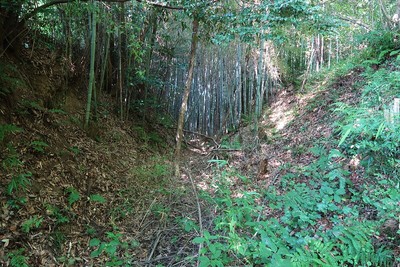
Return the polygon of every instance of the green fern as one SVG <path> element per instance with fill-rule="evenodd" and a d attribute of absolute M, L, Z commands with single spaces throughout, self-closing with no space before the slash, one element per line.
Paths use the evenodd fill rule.
<path fill-rule="evenodd" d="M 22 129 L 12 124 L 0 124 L 0 143 L 2 143 L 4 139 L 7 134 L 21 132 L 22 130 Z"/>
<path fill-rule="evenodd" d="M 297 248 L 295 252 L 291 257 L 292 257 L 292 261 L 295 265 L 296 266 L 327 266 L 325 267 L 331 266 L 335 266 L 330 263 L 326 262 L 324 258 L 320 258 L 319 254 L 314 250 L 312 250 L 307 247 L 308 248 Z"/>
<path fill-rule="evenodd" d="M 24 255 L 25 249 L 21 248 L 22 249 L 14 250 L 12 251 L 7 254 L 7 257 L 10 261 L 10 266 L 15 267 L 27 267 L 29 266 L 28 263 L 29 258 Z"/>
<path fill-rule="evenodd" d="M 371 243 L 372 230 L 369 226 L 362 224 L 358 226 L 353 226 L 347 227 L 342 229 L 341 233 L 338 237 L 339 245 L 338 243 L 338 248 L 343 258 L 342 259 L 341 264 L 349 264 L 367 266 L 373 261 L 374 255 L 374 248 L 372 242 Z"/>

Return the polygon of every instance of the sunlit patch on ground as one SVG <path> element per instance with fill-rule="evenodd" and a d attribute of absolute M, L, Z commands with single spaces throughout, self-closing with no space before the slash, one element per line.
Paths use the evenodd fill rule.
<path fill-rule="evenodd" d="M 277 97 L 279 100 L 272 104 L 271 109 L 274 111 L 272 111 L 270 116 L 269 117 L 269 121 L 273 123 L 275 125 L 275 129 L 277 130 L 281 130 L 291 122 L 294 118 L 293 106 L 296 102 L 295 97 L 286 97 L 288 96 L 288 92 L 286 91 L 282 91 Z"/>

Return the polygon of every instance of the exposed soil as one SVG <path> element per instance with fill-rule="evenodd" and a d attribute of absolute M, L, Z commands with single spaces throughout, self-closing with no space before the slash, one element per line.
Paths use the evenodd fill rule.
<path fill-rule="evenodd" d="M 180 248 L 174 248 L 170 240 L 180 228 L 166 224 L 179 215 L 175 211 L 186 212 L 185 205 L 193 206 L 172 196 L 171 190 L 186 192 L 185 186 L 171 180 L 169 154 L 171 149 L 157 143 L 153 144 L 143 138 L 143 132 L 152 131 L 168 143 L 173 136 L 169 130 L 131 122 L 121 122 L 114 114 L 111 105 L 102 105 L 99 109 L 99 123 L 94 123 L 87 132 L 81 126 L 85 108 L 84 88 L 63 88 L 66 69 L 59 68 L 59 60 L 44 50 L 39 50 L 33 55 L 24 55 L 23 63 L 17 63 L 20 59 L 8 58 L 8 62 L 13 62 L 8 75 L 18 82 L 13 93 L 2 97 L 0 103 L 0 123 L 16 125 L 20 130 L 8 134 L 0 147 L 0 158 L 4 167 L 7 160 L 21 161 L 16 166 L 4 168 L 0 175 L 0 241 L 0 265 L 9 267 L 10 261 L 8 254 L 22 248 L 30 266 L 99 266 L 110 260 L 106 252 L 94 258 L 89 255 L 95 248 L 89 246 L 89 241 L 95 237 L 105 241 L 113 233 L 121 234 L 120 242 L 129 244 L 129 248 L 117 253 L 129 254 L 135 266 L 148 265 L 160 260 L 175 261 L 171 254 L 178 254 Z M 4 190 L 18 174 L 26 175 L 28 183 L 13 190 L 12 197 Z M 40 223 L 27 231 L 22 230 L 24 223 L 31 218 L 40 219 Z M 99 103 L 110 103 L 115 100 L 103 96 Z M 77 85 L 76 81 L 69 81 L 69 86 Z M 180 233 L 176 242 L 182 238 Z M 9 86 L 16 85 L 10 82 Z"/>

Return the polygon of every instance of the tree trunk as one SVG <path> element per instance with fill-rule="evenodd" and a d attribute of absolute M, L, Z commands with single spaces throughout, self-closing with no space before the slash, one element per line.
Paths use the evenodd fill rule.
<path fill-rule="evenodd" d="M 332 38 L 329 39 L 329 43 L 328 58 L 328 68 L 332 67 L 331 66 L 332 49 Z"/>
<path fill-rule="evenodd" d="M 144 75 L 145 79 L 144 86 L 144 111 L 148 110 L 149 106 L 150 86 L 150 73 L 151 63 L 157 31 L 157 10 L 153 9 L 146 20 L 147 20 L 146 27 L 145 26 L 142 33 L 143 43 L 142 41 L 143 46 L 142 50 L 145 50 L 143 67 L 145 72 Z M 146 52 L 145 42 L 148 37 L 148 41 L 149 45 Z M 144 122 L 146 117 L 147 112 L 144 112 L 142 118 Z"/>
<path fill-rule="evenodd" d="M 396 9 L 396 13 L 394 14 L 392 18 L 392 22 L 394 23 L 397 28 L 400 28 L 400 0 L 398 0 L 397 3 Z"/>
<path fill-rule="evenodd" d="M 192 81 L 194 67 L 196 55 L 196 51 L 198 39 L 198 32 L 199 24 L 198 20 L 194 17 L 192 24 L 192 35 L 190 56 L 189 67 L 187 79 L 185 85 L 184 92 L 182 100 L 181 109 L 179 115 L 176 137 L 175 162 L 175 175 L 178 176 L 180 175 L 180 162 L 182 141 L 183 137 L 184 119 L 187 108 L 188 100 L 190 92 Z"/>
<path fill-rule="evenodd" d="M 261 97 L 263 89 L 262 83 L 263 79 L 263 68 L 264 48 L 264 40 L 261 36 L 258 58 L 256 74 L 257 73 L 256 85 L 257 83 L 256 90 L 256 100 L 255 115 L 257 119 L 260 117 L 262 110 L 262 101 Z"/>
<path fill-rule="evenodd" d="M 105 84 L 105 76 L 108 63 L 109 54 L 110 46 L 110 36 L 111 34 L 107 32 L 107 29 L 105 33 L 106 35 L 106 40 L 105 40 L 103 56 L 104 56 L 101 62 L 102 62 L 102 66 L 100 77 L 100 85 L 99 90 L 103 90 L 105 88 L 103 88 Z"/>
<path fill-rule="evenodd" d="M 123 25 L 124 19 L 124 3 L 120 3 L 120 10 L 119 16 L 120 28 L 118 28 L 118 82 L 120 109 L 120 116 L 121 122 L 124 118 L 124 108 L 123 83 L 122 64 L 122 54 L 123 56 L 122 49 L 122 32 L 121 28 L 125 25 Z"/>
<path fill-rule="evenodd" d="M 86 112 L 85 121 L 85 128 L 88 129 L 89 122 L 91 109 L 91 105 L 92 95 L 94 84 L 94 71 L 95 61 L 96 41 L 96 11 L 97 10 L 93 9 L 92 16 L 92 26 L 91 45 L 90 66 L 89 81 Z M 95 8 L 95 3 L 93 0 L 93 5 Z"/>
<path fill-rule="evenodd" d="M 242 78 L 241 73 L 242 75 L 241 62 L 241 57 L 242 59 L 241 52 L 241 44 L 239 39 L 237 46 L 237 52 L 236 71 L 236 91 L 237 111 L 236 109 L 237 115 L 237 120 L 236 122 L 238 126 L 239 124 L 241 119 L 242 111 L 242 105 L 241 107 L 242 99 Z"/>
<path fill-rule="evenodd" d="M 18 18 L 22 8 L 22 1 L 18 0 L 6 5 L 0 3 L 0 56 L 2 56 L 5 51 L 9 50 L 18 54 L 19 50 L 21 46 L 20 40 L 22 32 L 24 28 L 22 24 L 19 23 Z"/>
<path fill-rule="evenodd" d="M 243 113 L 244 115 L 248 115 L 247 109 L 248 103 L 247 89 L 248 73 L 248 64 L 246 48 L 244 50 L 245 55 L 243 73 L 243 79 L 242 77 L 243 83 L 242 89 L 243 91 Z"/>

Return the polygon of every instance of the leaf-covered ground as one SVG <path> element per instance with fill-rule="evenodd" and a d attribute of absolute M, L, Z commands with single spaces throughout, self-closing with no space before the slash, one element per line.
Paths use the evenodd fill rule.
<path fill-rule="evenodd" d="M 148 124 L 119 121 L 110 104 L 113 100 L 105 97 L 100 100 L 98 123 L 94 123 L 88 132 L 81 127 L 85 106 L 84 100 L 74 88 L 74 80 L 70 81 L 70 88 L 61 88 L 60 81 L 64 70 L 59 67 L 59 62 L 44 51 L 38 50 L 33 58 L 26 56 L 24 64 L 13 64 L 17 59 L 11 57 L 2 63 L 7 71 L 2 75 L 2 85 L 13 89 L 0 97 L 0 109 L 1 138 L 0 149 L 0 242 L 0 266 L 98 266 L 107 264 L 119 264 L 119 259 L 124 259 L 124 264 L 142 266 L 150 264 L 160 257 L 170 261 L 168 251 L 174 250 L 169 241 L 160 246 L 165 236 L 170 240 L 175 229 L 166 229 L 166 222 L 172 220 L 171 206 L 186 206 L 172 195 L 184 190 L 171 177 L 170 167 L 171 163 L 169 142 L 174 143 L 171 130 Z M 63 106 L 55 107 L 58 95 L 65 92 Z M 56 88 L 66 91 L 56 93 Z"/>

